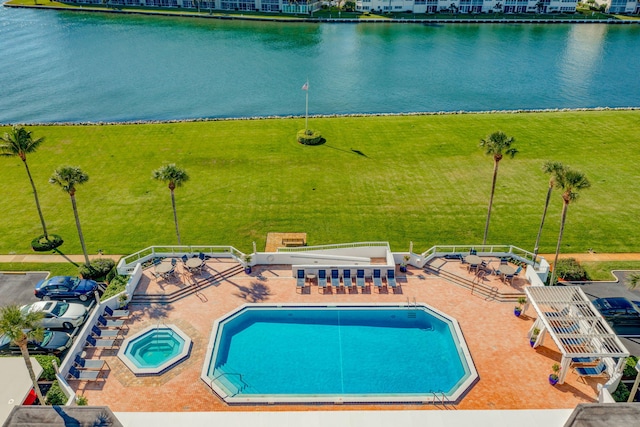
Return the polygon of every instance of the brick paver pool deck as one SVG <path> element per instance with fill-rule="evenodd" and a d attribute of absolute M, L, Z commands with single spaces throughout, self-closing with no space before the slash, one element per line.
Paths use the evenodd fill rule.
<path fill-rule="evenodd" d="M 249 275 L 241 273 L 206 289 L 197 295 L 191 295 L 170 305 L 131 306 L 130 335 L 151 324 L 174 323 L 191 337 L 193 345 L 190 357 L 161 376 L 153 377 L 135 377 L 117 357 L 117 351 L 95 351 L 87 356 L 107 360 L 110 367 L 105 381 L 93 382 L 70 381 L 71 386 L 87 397 L 90 405 L 108 405 L 113 412 L 234 411 L 251 411 L 413 409 L 438 409 L 433 405 L 279 405 L 229 406 L 216 396 L 200 377 L 213 320 L 243 304 L 260 302 L 321 303 L 350 302 L 405 303 L 409 300 L 427 304 L 456 318 L 460 325 L 480 378 L 457 405 L 448 407 L 459 409 L 516 409 L 573 408 L 579 403 L 596 401 L 597 385 L 605 380 L 589 378 L 584 382 L 570 371 L 564 385 L 552 386 L 547 381 L 553 364 L 560 361 L 561 355 L 551 339 L 544 340 L 546 345 L 531 349 L 526 334 L 534 319 L 526 316 L 514 317 L 512 303 L 499 303 L 474 295 L 468 290 L 422 270 L 410 268 L 407 274 L 398 273 L 399 290 L 382 293 L 319 293 L 316 285 L 303 295 L 297 290 L 290 266 L 259 266 Z M 161 288 L 170 293 L 172 286 L 180 286 L 178 279 L 174 284 L 151 281 L 148 268 L 139 289 L 149 291 Z M 226 260 L 209 260 L 206 268 L 223 271 L 234 264 Z M 380 369 L 392 368 L 393 360 L 380 360 Z M 450 268 L 457 268 L 464 274 L 462 267 L 451 264 Z M 521 289 L 522 282 L 518 281 L 515 286 Z"/>

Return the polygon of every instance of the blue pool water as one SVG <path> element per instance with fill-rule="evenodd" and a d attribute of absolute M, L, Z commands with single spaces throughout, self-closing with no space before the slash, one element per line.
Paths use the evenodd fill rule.
<path fill-rule="evenodd" d="M 182 352 L 185 342 L 183 338 L 176 334 L 171 329 L 165 328 L 159 328 L 150 331 L 129 343 L 125 350 L 125 356 L 129 358 L 138 368 L 157 368 Z"/>
<path fill-rule="evenodd" d="M 452 393 L 469 375 L 469 369 L 450 321 L 425 309 L 389 308 L 305 308 L 260 309 L 246 308 L 226 322 L 221 322 L 216 339 L 216 346 L 207 375 L 234 396 L 261 395 L 331 395 L 336 396 L 417 394 L 428 395 L 433 392 Z"/>

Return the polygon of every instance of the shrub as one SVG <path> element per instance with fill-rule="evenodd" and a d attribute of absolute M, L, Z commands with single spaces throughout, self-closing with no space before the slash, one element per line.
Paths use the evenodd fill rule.
<path fill-rule="evenodd" d="M 67 397 L 61 389 L 57 381 L 53 383 L 53 384 L 49 390 L 45 398 L 47 405 L 63 405 L 67 402 Z"/>
<path fill-rule="evenodd" d="M 129 279 L 129 276 L 116 275 L 110 282 L 101 297 L 101 300 L 105 300 L 124 291 L 127 283 Z"/>
<path fill-rule="evenodd" d="M 612 395 L 613 399 L 617 402 L 626 402 L 629 396 L 630 392 L 627 386 L 622 382 L 620 382 L 616 390 Z"/>
<path fill-rule="evenodd" d="M 585 269 L 581 266 L 577 260 L 573 258 L 566 258 L 558 261 L 556 266 L 554 267 L 556 272 L 556 277 L 561 278 L 568 281 L 580 281 L 589 280 L 589 276 Z"/>
<path fill-rule="evenodd" d="M 319 145 L 325 142 L 324 138 L 321 136 L 320 132 L 309 129 L 305 129 L 307 130 L 302 130 L 298 131 L 297 136 L 297 141 L 302 144 L 307 145 Z"/>
<path fill-rule="evenodd" d="M 56 356 L 50 355 L 34 355 L 33 357 L 36 359 L 43 369 L 42 376 L 41 374 L 41 379 L 47 381 L 54 381 L 56 378 L 55 374 L 55 370 L 53 366 L 54 359 L 59 367 L 60 363 L 60 359 Z"/>
<path fill-rule="evenodd" d="M 81 395 L 79 395 L 78 397 L 77 395 L 76 402 L 77 406 L 87 406 L 88 404 L 88 400 L 85 396 Z"/>
<path fill-rule="evenodd" d="M 623 376 L 626 377 L 630 377 L 634 378 L 637 376 L 638 372 L 635 368 L 636 363 L 638 362 L 638 358 L 634 356 L 631 356 L 627 358 L 625 368 L 624 366 Z"/>
<path fill-rule="evenodd" d="M 104 280 L 108 273 L 113 269 L 115 265 L 115 261 L 111 259 L 107 258 L 98 258 L 91 261 L 89 266 L 83 265 L 79 267 L 79 273 L 82 277 L 86 279 L 99 280 Z"/>
<path fill-rule="evenodd" d="M 64 241 L 59 235 L 50 234 L 47 240 L 44 235 L 41 235 L 32 240 L 31 245 L 32 249 L 37 252 L 44 252 L 52 250 L 62 245 Z"/>

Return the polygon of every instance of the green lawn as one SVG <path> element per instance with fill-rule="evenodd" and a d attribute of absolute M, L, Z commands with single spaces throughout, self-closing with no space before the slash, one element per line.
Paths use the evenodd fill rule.
<path fill-rule="evenodd" d="M 76 276 L 78 273 L 78 267 L 70 263 L 26 263 L 18 262 L 16 263 L 0 263 L 0 271 L 24 272 L 33 271 L 49 271 L 50 276 L 67 275 Z"/>
<path fill-rule="evenodd" d="M 581 262 L 582 265 L 588 273 L 591 280 L 602 281 L 610 281 L 617 279 L 610 273 L 614 270 L 640 270 L 640 262 L 634 261 L 609 261 L 607 262 Z"/>
<path fill-rule="evenodd" d="M 321 131 L 328 141 L 322 146 L 301 146 L 295 142 L 295 132 L 304 126 L 304 119 L 288 119 L 101 126 L 30 126 L 35 137 L 45 136 L 48 140 L 28 159 L 51 232 L 62 235 L 66 242 L 61 248 L 66 253 L 81 253 L 68 195 L 47 182 L 54 169 L 65 164 L 79 166 L 91 176 L 89 182 L 79 187 L 76 196 L 89 253 L 127 254 L 151 245 L 176 244 L 168 187 L 151 179 L 152 170 L 172 161 L 188 171 L 192 179 L 175 192 L 183 244 L 230 244 L 248 252 L 254 240 L 262 251 L 268 231 L 307 232 L 310 245 L 359 241 L 389 241 L 394 250 L 407 250 L 411 240 L 417 252 L 435 245 L 481 243 L 489 195 L 493 162 L 479 148 L 479 140 L 497 129 L 515 137 L 519 155 L 501 162 L 488 243 L 515 245 L 532 250 L 549 179 L 539 170 L 544 160 L 559 160 L 585 172 L 593 184 L 569 210 L 562 252 L 621 252 L 640 251 L 638 226 L 640 194 L 637 143 L 640 137 L 640 111 L 594 111 L 582 112 L 365 117 L 310 119 L 310 126 Z M 0 253 L 29 253 L 31 239 L 42 232 L 23 164 L 18 158 L 0 158 L 0 177 L 5 202 L 0 204 Z M 553 196 L 540 252 L 554 252 L 562 203 L 557 191 Z"/>

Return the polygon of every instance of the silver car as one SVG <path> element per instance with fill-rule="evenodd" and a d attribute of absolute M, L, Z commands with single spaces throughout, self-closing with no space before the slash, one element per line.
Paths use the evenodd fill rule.
<path fill-rule="evenodd" d="M 44 314 L 41 324 L 43 328 L 58 328 L 71 329 L 84 323 L 88 314 L 88 310 L 84 305 L 76 303 L 69 303 L 62 301 L 41 301 L 21 307 L 21 311 L 26 314 L 27 313 L 41 310 Z"/>

